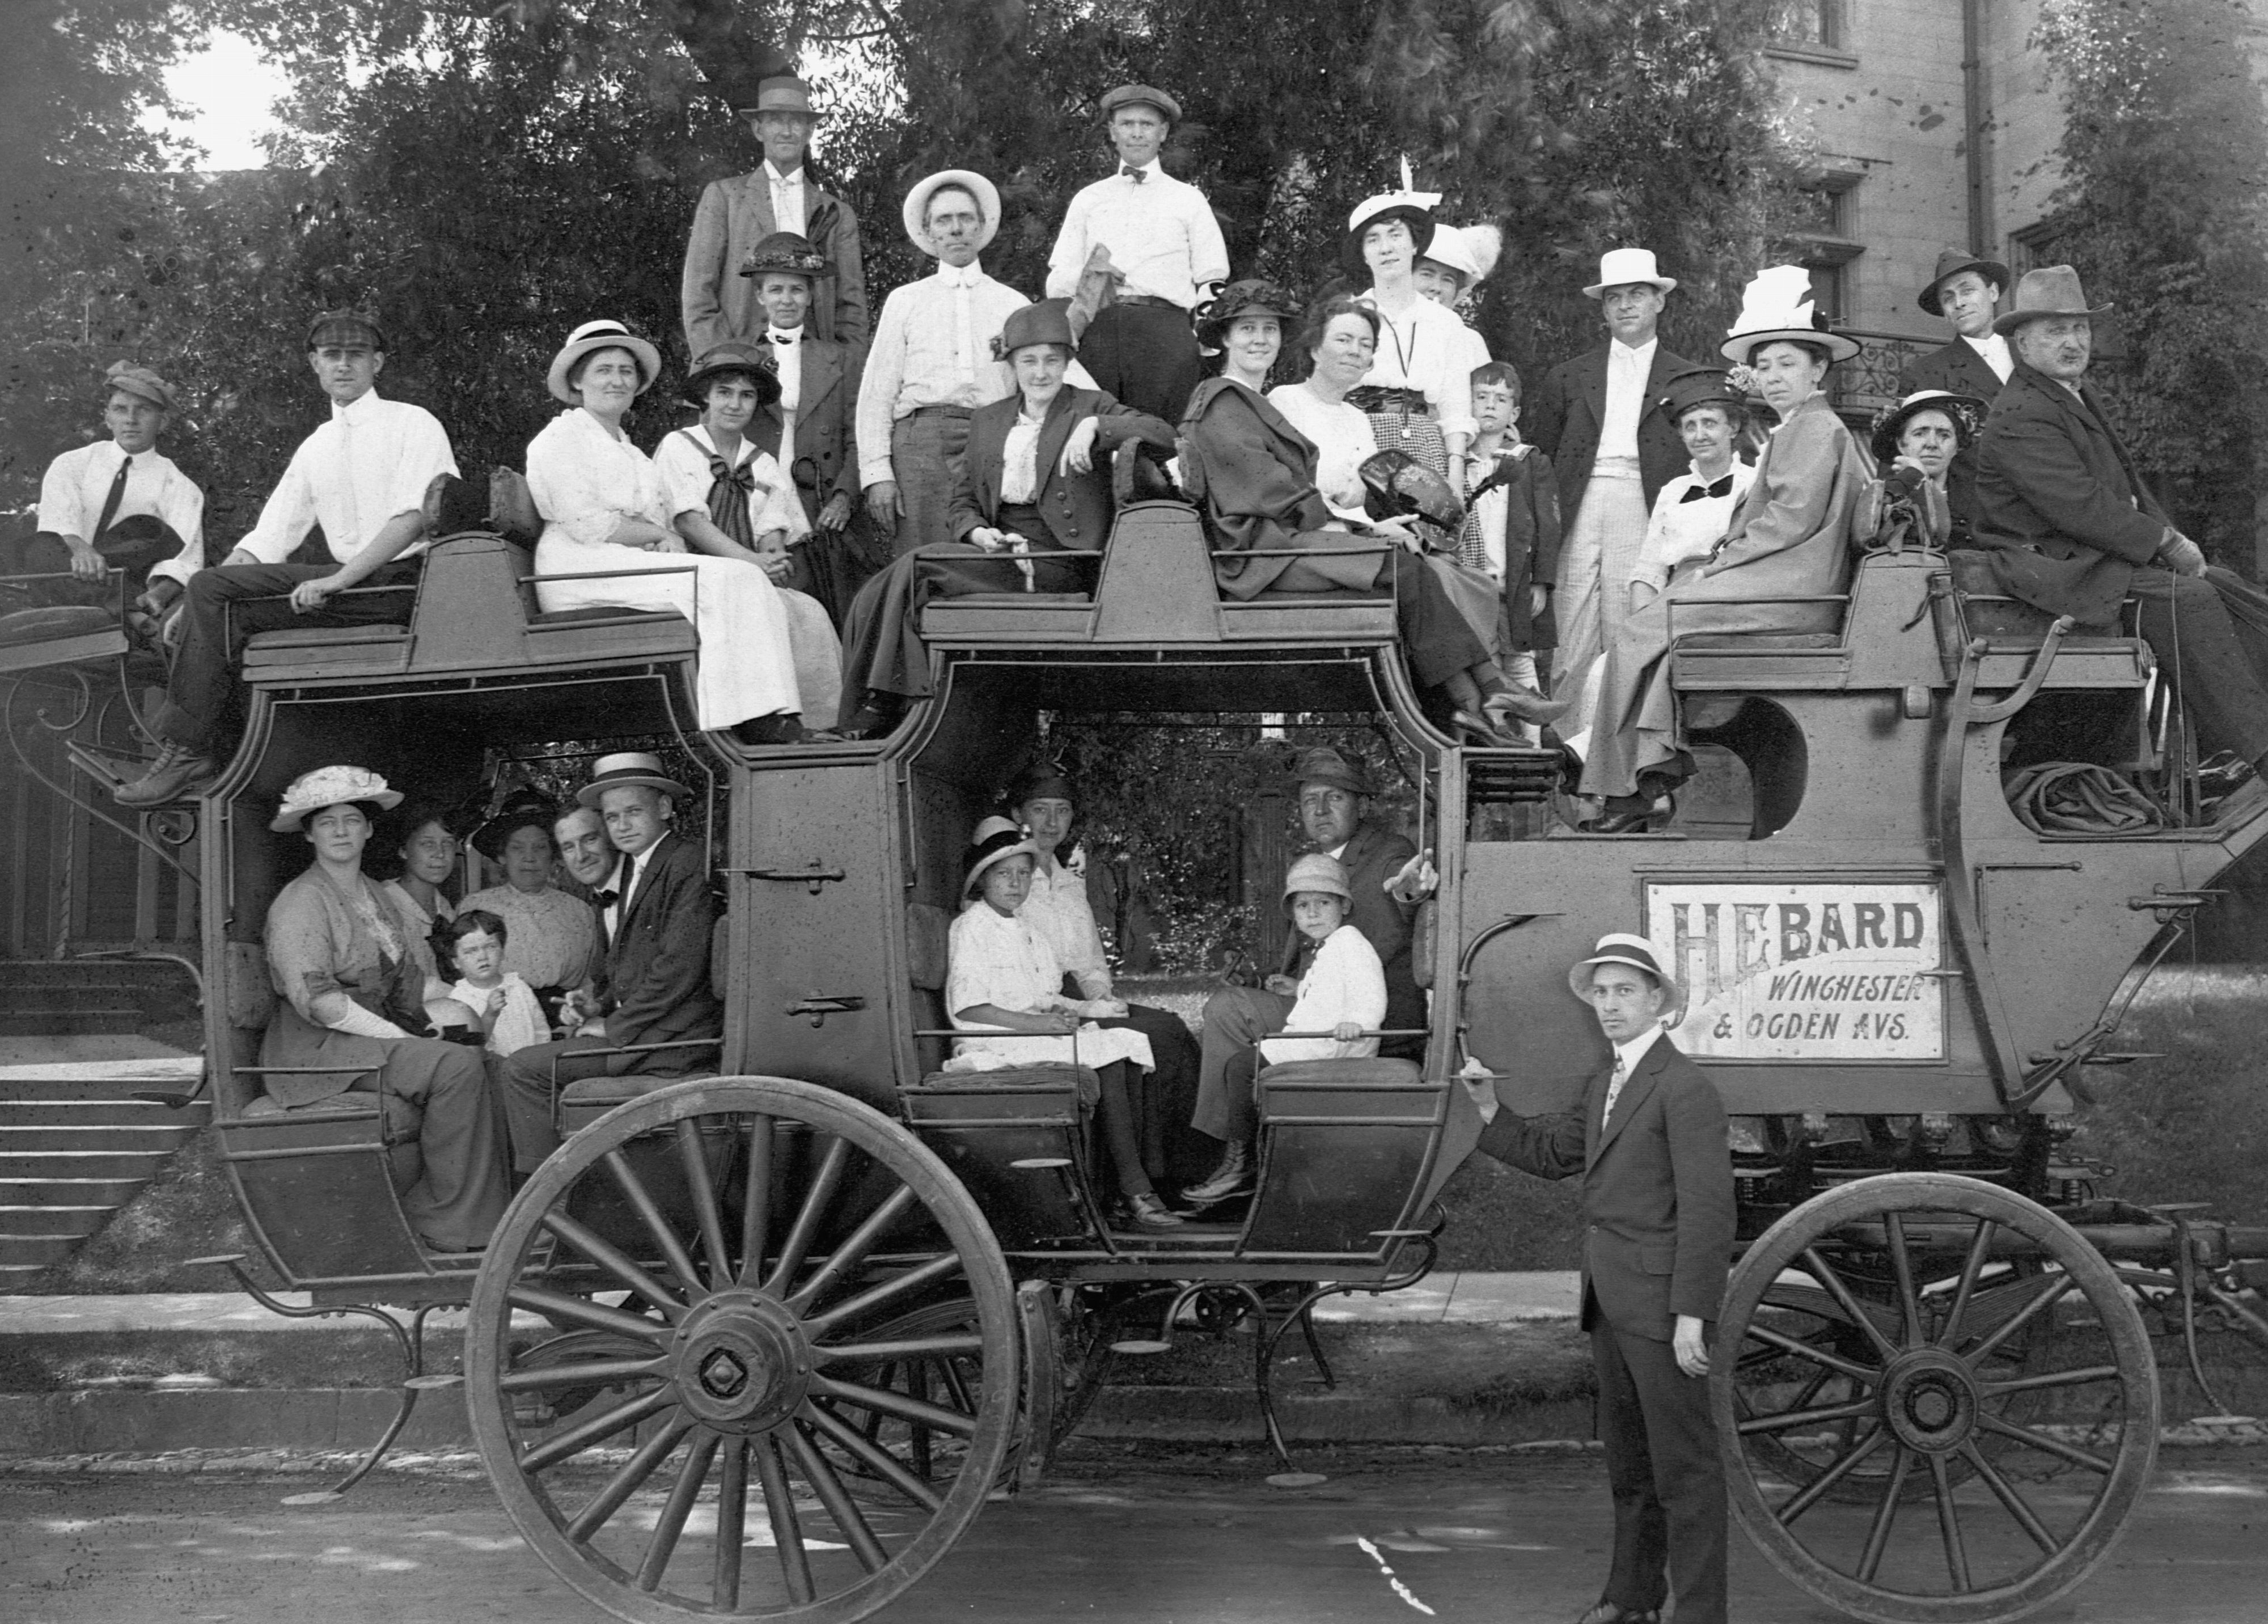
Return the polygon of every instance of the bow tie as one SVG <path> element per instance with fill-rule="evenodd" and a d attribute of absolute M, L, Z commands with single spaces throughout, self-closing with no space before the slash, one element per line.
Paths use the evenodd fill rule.
<path fill-rule="evenodd" d="M 1119 174 L 1130 179 L 1138 185 L 1145 182 L 1148 172 L 1145 168 L 1123 164 Z"/>
<path fill-rule="evenodd" d="M 774 332 L 768 334 L 770 342 L 777 346 L 792 347 L 799 342 L 799 334 Z"/>
<path fill-rule="evenodd" d="M 1725 476 L 1707 486 L 1697 485 L 1687 489 L 1679 499 L 1680 504 L 1708 498 L 1724 497 L 1732 494 L 1734 475 L 1728 472 Z"/>
<path fill-rule="evenodd" d="M 617 890 L 601 889 L 592 893 L 594 905 L 602 910 L 615 905 L 619 900 L 620 893 Z"/>

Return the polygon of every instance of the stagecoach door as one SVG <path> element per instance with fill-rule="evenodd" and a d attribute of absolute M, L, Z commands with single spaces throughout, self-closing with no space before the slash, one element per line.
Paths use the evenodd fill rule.
<path fill-rule="evenodd" d="M 886 909 L 902 903 L 886 882 L 895 872 L 890 769 L 872 761 L 831 765 L 797 765 L 735 775 L 727 882 L 726 1003 L 728 1072 L 777 1075 L 832 1085 L 894 1113 L 891 990 L 904 979 L 889 974 L 895 944 Z"/>

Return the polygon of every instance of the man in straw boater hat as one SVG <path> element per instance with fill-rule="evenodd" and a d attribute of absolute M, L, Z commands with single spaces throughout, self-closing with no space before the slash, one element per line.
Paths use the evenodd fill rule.
<path fill-rule="evenodd" d="M 2139 600 L 2140 631 L 2175 684 L 2205 756 L 2226 752 L 2257 770 L 2268 758 L 2268 596 L 2224 569 L 2209 568 L 2199 546 L 2175 526 L 2149 489 L 2085 380 L 2092 357 L 2093 320 L 2110 306 L 2088 307 L 2074 268 L 2056 265 L 2026 273 L 2009 309 L 1994 324 L 2015 350 L 2016 368 L 1987 417 L 1977 447 L 1977 534 L 2003 591 L 2042 610 L 2095 628 L 2116 628 L 2124 599 Z"/>
<path fill-rule="evenodd" d="M 115 791 L 119 805 L 142 809 L 181 798 L 217 775 L 234 743 L 228 722 L 237 697 L 237 670 L 244 643 L 259 632 L 292 627 L 406 622 L 411 616 L 428 534 L 426 503 L 438 481 L 456 487 L 457 466 L 443 425 L 422 407 L 379 397 L 374 385 L 387 361 L 387 340 L 373 314 L 342 309 L 318 316 L 305 342 L 310 369 L 329 401 L 329 417 L 299 445 L 254 525 L 217 567 L 199 571 L 188 580 L 180 641 L 164 702 L 154 720 L 160 752 L 144 775 Z M 331 562 L 320 566 L 284 562 L 318 525 Z"/>
<path fill-rule="evenodd" d="M 764 162 L 755 171 L 710 183 L 698 202 L 684 258 L 681 292 L 681 317 L 688 355 L 700 356 L 725 341 L 760 338 L 767 322 L 755 285 L 740 274 L 750 250 L 777 231 L 804 236 L 832 267 L 832 298 L 816 305 L 809 321 L 816 335 L 855 346 L 864 342 L 871 330 L 857 219 L 848 202 L 819 188 L 810 179 L 805 158 L 820 116 L 811 103 L 809 85 L 790 75 L 722 85 L 734 114 L 745 119 L 765 151 Z"/>
<path fill-rule="evenodd" d="M 571 996 L 567 1008 L 580 1025 L 571 1038 L 517 1050 L 504 1064 L 504 1098 L 516 1172 L 531 1173 L 560 1143 L 555 1115 L 558 1091 L 571 1082 L 599 1077 L 649 1076 L 648 1088 L 712 1065 L 723 1018 L 710 981 L 711 945 L 718 909 L 701 847 L 674 831 L 677 807 L 693 798 L 689 788 L 668 776 L 657 755 L 632 751 L 601 756 L 576 800 L 598 813 L 622 860 L 608 884 L 593 892 L 600 961 L 590 996 Z M 644 1054 L 592 1053 L 659 1044 L 683 1045 Z"/>
<path fill-rule="evenodd" d="M 128 595 L 140 615 L 155 617 L 176 600 L 203 562 L 202 493 L 156 445 L 180 408 L 174 387 L 147 367 L 122 360 L 109 366 L 103 381 L 103 426 L 108 437 L 62 453 L 50 463 L 42 480 L 34 533 L 0 543 L 0 577 L 26 575 L 72 576 L 74 579 L 26 583 L 13 591 L 0 585 L 0 614 L 28 607 L 74 607 L 107 602 L 103 576 L 111 568 L 125 571 Z"/>
<path fill-rule="evenodd" d="M 1654 408 L 1670 378 L 1697 365 L 1660 345 L 1656 332 L 1668 295 L 1679 284 L 1660 272 L 1652 250 L 1622 246 L 1602 255 L 1597 282 L 1582 290 L 1599 304 L 1609 342 L 1549 371 L 1535 391 L 1526 420 L 1527 437 L 1553 461 L 1565 528 L 1552 605 L 1557 636 L 1552 669 L 1553 694 L 1573 703 L 1576 716 L 1588 715 L 1590 696 L 1580 688 L 1620 628 L 1628 606 L 1623 589 L 1643 544 L 1652 506 L 1661 487 L 1683 469 L 1688 459 L 1676 432 Z"/>
<path fill-rule="evenodd" d="M 1953 248 L 1940 254 L 1934 274 L 1916 301 L 1926 313 L 1944 318 L 1955 330 L 1948 343 L 1914 360 L 1905 370 L 1900 390 L 1902 397 L 1929 390 L 1970 397 L 1989 404 L 2013 375 L 2016 361 L 2007 338 L 1994 328 L 1999 304 L 2010 283 L 2009 268 L 2001 262 Z M 1955 511 L 1973 519 L 1976 462 L 1974 445 L 1965 437 L 1954 459 L 1945 486 Z"/>
<path fill-rule="evenodd" d="M 1580 1177 L 1585 1227 L 1580 1319 L 1592 1340 L 1598 1388 L 1598 1418 L 1616 1516 L 1611 1569 L 1601 1598 L 1578 1624 L 1657 1624 L 1665 1598 L 1673 1593 L 1676 1624 L 1722 1624 L 1727 1617 L 1727 1499 L 1709 1400 L 1710 1331 L 1719 1312 L 1735 1231 L 1734 1191 L 1723 1104 L 1709 1078 L 1666 1035 L 1684 1016 L 1685 995 L 1645 937 L 1614 932 L 1568 973 L 1571 991 L 1591 1004 L 1612 1054 L 1590 1079 L 1578 1109 L 1563 1116 L 1526 1117 L 1502 1109 L 1491 1077 L 1464 1078 L 1484 1123 L 1478 1147 L 1511 1165 L 1547 1179 Z"/>
<path fill-rule="evenodd" d="M 904 200 L 902 217 L 909 239 L 939 262 L 935 274 L 893 290 L 884 303 L 860 378 L 856 421 L 860 478 L 870 518 L 893 539 L 896 555 L 949 539 L 946 516 L 954 493 L 953 461 L 966 447 L 971 411 L 1015 393 L 1012 374 L 991 346 L 1010 315 L 1031 301 L 983 273 L 978 256 L 998 233 L 1002 217 L 999 193 L 990 180 L 972 171 L 954 169 L 935 173 L 914 185 Z"/>
<path fill-rule="evenodd" d="M 1110 174 L 1074 194 L 1050 254 L 1046 294 L 1052 298 L 1071 298 L 1091 271 L 1102 274 L 1108 290 L 1079 337 L 1079 359 L 1101 391 L 1133 408 L 1177 424 L 1203 371 L 1191 318 L 1228 278 L 1230 259 L 1220 227 L 1203 192 L 1164 172 L 1159 156 L 1182 110 L 1172 95 L 1146 85 L 1120 85 L 1101 97 L 1100 108 L 1116 159 Z"/>

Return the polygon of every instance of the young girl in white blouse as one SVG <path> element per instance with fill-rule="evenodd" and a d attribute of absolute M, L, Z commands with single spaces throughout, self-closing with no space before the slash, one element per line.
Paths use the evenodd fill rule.
<path fill-rule="evenodd" d="M 519 974 L 503 969 L 508 928 L 500 917 L 480 908 L 460 910 L 439 930 L 453 953 L 459 979 L 450 988 L 448 997 L 464 1007 L 484 1034 L 483 1047 L 495 1054 L 508 1055 L 520 1048 L 550 1040 L 550 1031 L 534 992 Z"/>
<path fill-rule="evenodd" d="M 1381 961 L 1371 942 L 1348 921 L 1353 894 L 1344 864 L 1326 854 L 1308 854 L 1294 862 L 1285 882 L 1284 906 L 1295 928 L 1316 944 L 1314 957 L 1300 981 L 1283 1031 L 1292 1033 L 1326 1033 L 1329 1036 L 1265 1038 L 1258 1046 L 1263 1061 L 1270 1065 L 1297 1061 L 1368 1057 L 1379 1052 L 1377 1032 L 1386 1015 L 1388 995 Z"/>

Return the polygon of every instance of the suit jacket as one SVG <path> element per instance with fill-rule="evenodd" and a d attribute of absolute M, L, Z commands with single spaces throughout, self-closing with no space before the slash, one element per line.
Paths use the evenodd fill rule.
<path fill-rule="evenodd" d="M 1341 855 L 1353 895 L 1349 919 L 1375 949 L 1384 970 L 1388 1000 L 1384 1025 L 1390 1030 L 1422 1030 L 1427 1025 L 1425 994 L 1414 981 L 1412 963 L 1414 905 L 1405 905 L 1387 893 L 1385 885 L 1416 853 L 1417 848 L 1404 835 L 1365 820 L 1349 840 Z M 1284 973 L 1298 977 L 1315 944 L 1296 930 L 1287 939 Z M 1388 1054 L 1421 1046 L 1388 1040 Z"/>
<path fill-rule="evenodd" d="M 1957 337 L 1951 342 L 1917 359 L 1907 371 L 1901 383 L 1901 395 L 1933 388 L 1973 396 L 1990 404 L 2004 386 L 1993 370 L 1968 342 Z M 1971 443 L 1961 445 L 1948 473 L 1947 500 L 1955 520 L 1964 521 L 1973 530 L 1977 518 L 1977 447 Z"/>
<path fill-rule="evenodd" d="M 1557 475 L 1561 514 L 1571 526 L 1596 458 L 1605 406 L 1609 349 L 1603 346 L 1562 364 L 1547 373 L 1521 423 L 1523 436 L 1550 459 Z M 1646 398 L 1638 430 L 1638 459 L 1646 507 L 1649 512 L 1662 485 L 1685 470 L 1690 459 L 1675 428 L 1654 406 L 1667 378 L 1697 365 L 1658 343 L 1646 381 Z"/>
<path fill-rule="evenodd" d="M 721 1030 L 721 1009 L 711 989 L 710 957 L 717 907 L 701 851 L 683 836 L 671 832 L 658 841 L 632 894 L 620 928 L 605 944 L 604 960 L 594 981 L 609 1044 L 633 1045 L 717 1035 Z"/>
<path fill-rule="evenodd" d="M 1719 1314 L 1735 1233 L 1734 1190 L 1723 1104 L 1706 1076 L 1664 1036 L 1646 1050 L 1616 1099 L 1613 1118 L 1600 1127 L 1611 1073 L 1603 1069 L 1588 1084 L 1580 1114 L 1527 1119 L 1502 1110 L 1483 1131 L 1478 1146 L 1504 1162 L 1548 1179 L 1580 1175 L 1584 1221 L 1582 1325 L 1590 1330 L 1601 1319 L 1619 1332 L 1668 1342 L 1678 1314 L 1713 1321 Z"/>
<path fill-rule="evenodd" d="M 1035 502 L 1055 543 L 1068 551 L 1101 552 L 1108 539 L 1113 508 L 1108 452 L 1123 441 L 1134 438 L 1170 452 L 1175 444 L 1172 429 L 1160 419 L 1121 405 L 1105 393 L 1064 386 L 1051 402 L 1039 437 L 1037 459 L 1040 480 Z M 976 409 L 970 415 L 967 449 L 955 461 L 955 493 L 948 511 L 947 532 L 957 541 L 976 528 L 998 526 L 1006 441 L 1021 409 L 1020 393 Z M 1062 474 L 1057 463 L 1074 427 L 1089 415 L 1098 419 L 1099 430 L 1092 468 L 1086 474 Z"/>
<path fill-rule="evenodd" d="M 681 297 L 682 323 L 689 354 L 696 357 L 724 341 L 761 342 L 768 320 L 756 301 L 755 279 L 740 276 L 740 262 L 754 246 L 776 231 L 769 182 L 762 169 L 710 183 L 698 202 L 683 261 Z M 817 188 L 806 169 L 806 234 L 834 268 L 832 300 L 824 298 L 828 283 L 820 285 L 807 320 L 815 334 L 860 348 L 869 337 L 870 325 L 856 216 L 847 202 Z"/>
<path fill-rule="evenodd" d="M 1996 400 L 1978 443 L 1978 543 L 1991 550 L 1995 576 L 2007 593 L 2055 615 L 2071 614 L 2089 626 L 2114 626 L 2135 569 L 2152 564 L 2169 522 L 2089 392 L 2073 393 L 2021 362 Z"/>
<path fill-rule="evenodd" d="M 807 334 L 800 342 L 802 375 L 795 437 L 795 467 L 787 470 L 810 520 L 834 495 L 845 495 L 856 511 L 861 496 L 855 431 L 858 356 L 850 345 Z M 777 457 L 785 423 L 782 409 L 777 400 L 760 408 L 749 424 L 747 437 L 767 453 Z M 759 320 L 760 336 L 766 326 Z"/>

